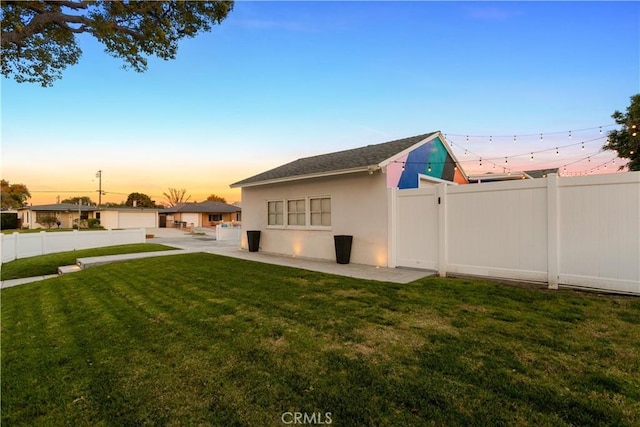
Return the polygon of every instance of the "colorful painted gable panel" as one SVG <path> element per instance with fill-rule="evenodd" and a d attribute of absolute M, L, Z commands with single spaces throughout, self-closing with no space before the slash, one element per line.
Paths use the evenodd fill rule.
<path fill-rule="evenodd" d="M 456 165 L 452 157 L 447 150 L 438 136 L 430 141 L 416 148 L 387 166 L 387 186 L 390 188 L 406 189 L 419 187 L 419 175 L 421 174 L 444 180 L 461 184 L 468 183 L 464 176 Z"/>

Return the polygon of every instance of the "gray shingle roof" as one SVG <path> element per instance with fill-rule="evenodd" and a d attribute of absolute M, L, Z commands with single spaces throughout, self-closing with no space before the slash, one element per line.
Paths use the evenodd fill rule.
<path fill-rule="evenodd" d="M 558 173 L 559 169 L 560 168 L 552 168 L 548 169 L 544 169 L 534 170 L 524 171 L 524 173 L 532 177 L 533 178 L 541 178 L 546 176 L 549 174 L 554 173 Z"/>
<path fill-rule="evenodd" d="M 302 158 L 232 184 L 231 187 L 239 187 L 260 182 L 327 173 L 369 166 L 377 165 L 386 160 L 436 133 L 430 133 L 373 145 L 310 157 Z"/>
<path fill-rule="evenodd" d="M 32 211 L 54 211 L 58 212 L 69 211 L 78 211 L 78 205 L 71 203 L 60 203 L 58 204 L 53 204 L 32 206 L 28 206 L 20 209 L 28 208 Z M 93 206 L 81 205 L 80 208 L 81 211 L 95 211 L 100 209 L 97 206 Z"/>
<path fill-rule="evenodd" d="M 160 213 L 227 213 L 240 212 L 241 208 L 237 206 L 215 201 L 206 201 L 198 203 L 182 203 L 172 207 L 160 210 Z"/>

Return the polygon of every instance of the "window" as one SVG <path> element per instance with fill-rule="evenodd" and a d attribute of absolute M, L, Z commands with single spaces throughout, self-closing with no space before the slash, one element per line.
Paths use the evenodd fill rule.
<path fill-rule="evenodd" d="M 57 217 L 55 213 L 53 212 L 36 212 L 36 222 L 41 224 L 51 218 L 55 218 Z"/>
<path fill-rule="evenodd" d="M 208 217 L 210 222 L 217 221 L 222 221 L 222 214 L 209 214 Z"/>
<path fill-rule="evenodd" d="M 331 227 L 332 223 L 331 218 L 331 197 L 312 197 L 284 200 L 268 201 L 268 226 L 319 228 L 326 228 Z"/>
<path fill-rule="evenodd" d="M 331 226 L 331 199 L 327 197 L 321 198 L 311 198 L 310 201 L 310 224 L 313 226 Z"/>
<path fill-rule="evenodd" d="M 306 222 L 305 207 L 306 203 L 305 199 L 299 199 L 295 200 L 289 200 L 287 203 L 287 225 L 292 226 L 305 226 Z"/>
<path fill-rule="evenodd" d="M 283 219 L 284 211 L 283 207 L 284 203 L 283 201 L 269 201 L 268 204 L 268 225 L 283 225 Z"/>

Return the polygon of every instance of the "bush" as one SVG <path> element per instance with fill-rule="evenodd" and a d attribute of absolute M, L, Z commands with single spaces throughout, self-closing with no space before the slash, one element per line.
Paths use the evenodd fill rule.
<path fill-rule="evenodd" d="M 17 213 L 1 213 L 0 216 L 0 229 L 17 229 L 18 227 L 18 217 Z"/>
<path fill-rule="evenodd" d="M 87 220 L 83 219 L 80 222 L 80 228 L 88 228 L 88 225 Z M 74 219 L 73 222 L 72 228 L 74 229 L 78 229 L 78 219 Z"/>
<path fill-rule="evenodd" d="M 101 228 L 100 221 L 100 220 L 95 218 L 91 218 L 87 220 L 88 224 L 88 228 L 92 229 L 97 228 Z"/>
<path fill-rule="evenodd" d="M 37 219 L 38 223 L 43 225 L 50 229 L 55 225 L 57 224 L 58 220 L 55 216 L 44 216 L 46 217 L 41 217 Z"/>

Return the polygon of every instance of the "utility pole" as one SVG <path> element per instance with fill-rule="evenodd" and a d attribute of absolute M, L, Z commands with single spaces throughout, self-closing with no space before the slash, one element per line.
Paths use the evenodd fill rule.
<path fill-rule="evenodd" d="M 99 190 L 98 188 L 99 197 L 98 206 L 101 206 L 101 197 L 103 193 L 102 190 L 102 170 L 99 170 L 96 174 L 96 178 L 99 178 Z"/>

